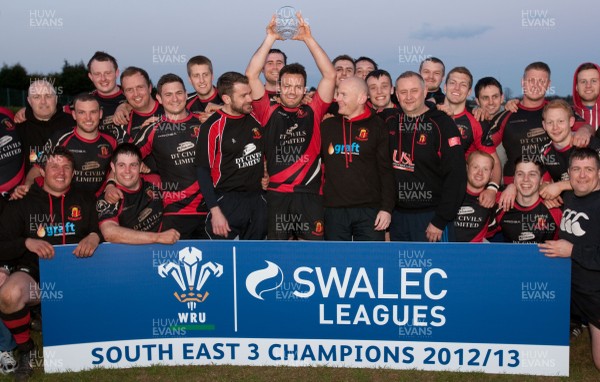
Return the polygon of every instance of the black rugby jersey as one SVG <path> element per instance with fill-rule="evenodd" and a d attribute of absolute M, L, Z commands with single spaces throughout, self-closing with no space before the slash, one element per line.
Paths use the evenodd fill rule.
<path fill-rule="evenodd" d="M 495 153 L 495 148 L 493 147 L 482 145 L 482 139 L 483 133 L 481 125 L 466 108 L 462 113 L 453 116 L 453 119 L 460 133 L 462 145 L 465 152 L 465 157 L 466 159 L 471 152 L 478 150 L 491 154 Z"/>
<path fill-rule="evenodd" d="M 573 146 L 569 145 L 561 149 L 557 149 L 551 141 L 544 147 L 541 159 L 541 161 L 544 167 L 554 182 L 565 180 L 569 180 L 568 170 L 569 166 L 569 158 L 574 148 Z M 600 139 L 592 135 L 588 147 L 591 148 L 600 153 Z"/>
<path fill-rule="evenodd" d="M 154 174 L 148 175 L 141 175 L 139 187 L 137 190 L 130 190 L 117 184 L 115 186 L 123 192 L 123 198 L 113 205 L 106 201 L 104 193 L 99 197 L 95 207 L 98 214 L 98 220 L 100 225 L 107 221 L 113 221 L 124 227 L 139 231 L 152 232 L 160 232 L 163 210 L 160 176 Z"/>
<path fill-rule="evenodd" d="M 156 165 L 156 169 L 162 180 L 164 214 L 193 215 L 206 213 L 202 203 L 202 196 L 195 172 L 196 142 L 200 128 L 200 123 L 196 115 L 190 113 L 186 118 L 176 121 L 168 120 L 165 115 L 158 121 L 143 130 L 134 143 L 140 148 L 144 159 L 151 155 Z"/>
<path fill-rule="evenodd" d="M 480 193 L 475 194 L 467 190 L 462 204 L 458 211 L 453 223 L 457 242 L 482 242 L 487 234 L 488 226 L 494 215 L 495 208 L 485 208 L 480 205 L 479 200 Z M 499 196 L 498 192 L 497 201 Z"/>
<path fill-rule="evenodd" d="M 261 191 L 261 181 L 264 171 L 263 166 L 263 131 L 261 125 L 252 114 L 248 115 L 232 116 L 220 110 L 212 115 L 202 126 L 198 138 L 197 161 L 198 165 L 210 170 L 213 186 L 217 195 L 232 191 Z"/>
<path fill-rule="evenodd" d="M 505 242 L 520 243 L 542 243 L 547 240 L 554 240 L 558 238 L 558 230 L 561 218 L 561 210 L 557 208 L 548 209 L 543 203 L 543 201 L 540 197 L 532 206 L 526 207 L 521 206 L 515 201 L 514 207 L 508 211 L 498 208 L 496 214 L 494 222 L 490 225 L 488 237 L 493 236 L 496 232 L 502 231 Z"/>
<path fill-rule="evenodd" d="M 200 99 L 196 93 L 192 93 L 188 95 L 186 107 L 187 110 L 192 113 L 197 114 L 205 112 L 206 107 L 210 103 L 217 105 L 223 105 L 223 101 L 218 93 L 215 88 L 214 94 L 210 97 L 206 99 Z"/>
<path fill-rule="evenodd" d="M 110 160 L 113 152 L 117 144 L 113 137 L 99 132 L 98 136 L 92 140 L 85 139 L 78 134 L 76 128 L 69 132 L 61 135 L 57 135 L 52 138 L 46 152 L 46 156 L 54 146 L 62 146 L 68 149 L 73 155 L 75 159 L 75 174 L 73 180 L 73 186 L 89 192 L 95 193 L 99 190 L 104 182 L 110 166 Z"/>
<path fill-rule="evenodd" d="M 279 104 L 271 105 L 266 92 L 261 99 L 253 102 L 254 113 L 259 121 L 265 128 L 265 155 L 269 177 L 268 190 L 279 192 L 305 192 L 317 194 L 321 193 L 321 145 L 320 122 L 329 105 L 322 101 L 317 91 L 309 105 L 301 105 L 295 108 L 288 108 Z"/>
<path fill-rule="evenodd" d="M 505 184 L 512 183 L 512 177 L 514 176 L 516 159 L 522 156 L 531 161 L 541 161 L 542 149 L 550 140 L 542 125 L 542 113 L 545 103 L 536 108 L 527 108 L 519 104 L 519 110 L 515 113 L 507 113 L 501 124 L 499 133 L 507 156 L 507 161 L 504 167 L 503 174 L 505 178 Z"/>
<path fill-rule="evenodd" d="M 12 119 L 12 112 L 11 112 L 0 107 L 0 193 L 9 192 L 20 183 L 24 175 L 24 166 L 22 150 L 22 144 L 14 123 Z"/>

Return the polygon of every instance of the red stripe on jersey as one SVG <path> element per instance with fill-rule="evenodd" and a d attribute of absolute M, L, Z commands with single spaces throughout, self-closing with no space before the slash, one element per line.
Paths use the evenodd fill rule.
<path fill-rule="evenodd" d="M 208 159 L 211 170 L 211 175 L 213 182 L 213 186 L 216 187 L 222 175 L 221 169 L 222 153 L 221 147 L 224 128 L 228 118 L 223 114 L 218 120 L 209 127 L 208 140 Z"/>

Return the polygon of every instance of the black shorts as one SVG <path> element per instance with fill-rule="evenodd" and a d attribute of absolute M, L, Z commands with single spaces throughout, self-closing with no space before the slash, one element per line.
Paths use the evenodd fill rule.
<path fill-rule="evenodd" d="M 14 265 L 1 265 L 0 267 L 8 271 L 9 275 L 10 275 L 16 272 L 23 272 L 29 274 L 39 285 L 40 279 L 40 273 L 38 265 L 28 264 L 18 264 Z"/>
<path fill-rule="evenodd" d="M 572 290 L 571 297 L 571 315 L 583 318 L 593 325 L 600 330 L 600 294 L 596 293 L 589 293 Z"/>
<path fill-rule="evenodd" d="M 204 240 L 208 239 L 205 228 L 206 214 L 190 215 L 182 215 L 170 214 L 168 215 L 163 215 L 161 232 L 172 228 L 177 230 L 180 234 L 180 240 Z"/>
<path fill-rule="evenodd" d="M 252 240 L 264 240 L 267 233 L 267 204 L 262 191 L 255 192 L 228 192 L 218 197 L 218 205 L 228 222 L 230 230 L 229 234 L 227 238 L 215 235 L 212 231 L 212 226 L 211 222 L 212 214 L 209 212 L 206 218 L 206 232 L 209 238 L 215 240 L 229 239 Z"/>
<path fill-rule="evenodd" d="M 269 191 L 267 194 L 268 216 L 268 240 L 286 240 L 291 239 L 314 240 L 323 240 L 324 232 L 324 218 L 323 199 L 321 195 L 306 193 L 282 193 Z"/>

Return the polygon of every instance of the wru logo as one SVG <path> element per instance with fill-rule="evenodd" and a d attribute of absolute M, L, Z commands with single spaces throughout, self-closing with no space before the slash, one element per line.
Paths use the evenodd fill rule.
<path fill-rule="evenodd" d="M 170 275 L 172 276 L 181 290 L 181 292 L 174 292 L 175 297 L 182 303 L 187 303 L 189 310 L 194 310 L 197 302 L 203 302 L 209 295 L 208 291 L 201 292 L 203 286 L 211 275 L 219 277 L 223 274 L 223 266 L 217 263 L 209 262 L 200 265 L 202 258 L 202 251 L 193 247 L 187 247 L 179 251 L 178 257 L 179 263 L 167 262 L 158 266 L 158 273 L 161 277 L 166 278 Z"/>

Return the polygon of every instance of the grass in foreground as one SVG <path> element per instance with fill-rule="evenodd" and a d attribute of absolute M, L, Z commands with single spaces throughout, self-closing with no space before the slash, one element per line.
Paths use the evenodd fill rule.
<path fill-rule="evenodd" d="M 571 344 L 570 357 L 570 378 L 472 373 L 444 372 L 430 372 L 411 370 L 365 369 L 314 367 L 301 367 L 205 366 L 156 367 L 106 370 L 108 369 L 99 369 L 76 373 L 44 374 L 42 370 L 36 370 L 31 381 L 70 381 L 77 382 L 96 381 L 141 382 L 150 381 L 154 382 L 193 381 L 225 382 L 234 381 L 283 381 L 287 382 L 300 381 L 331 382 L 354 381 L 420 381 L 476 382 L 483 381 L 571 381 L 594 382 L 600 381 L 600 373 L 595 369 L 591 358 L 589 337 L 586 331 Z M 0 381 L 11 381 L 13 376 L 0 376 Z"/>

